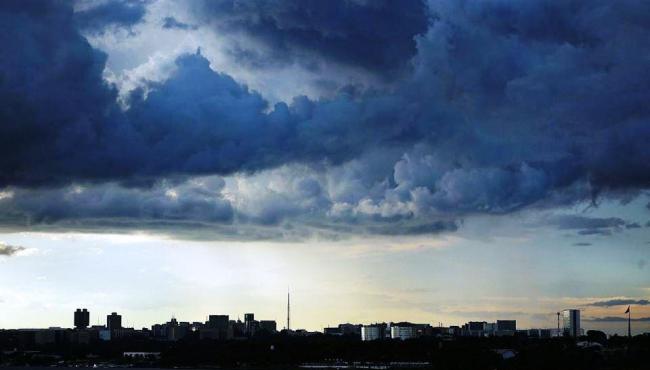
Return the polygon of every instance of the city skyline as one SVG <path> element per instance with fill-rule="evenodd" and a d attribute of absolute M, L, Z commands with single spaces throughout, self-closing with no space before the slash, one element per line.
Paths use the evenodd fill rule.
<path fill-rule="evenodd" d="M 255 312 L 284 324 L 288 308 L 287 286 L 291 288 L 291 326 L 317 331 L 332 324 L 385 322 L 462 323 L 479 320 L 513 319 L 523 328 L 553 328 L 559 310 L 580 308 L 584 327 L 626 335 L 626 307 L 632 306 L 632 332 L 650 332 L 650 44 L 650 8 L 642 1 L 362 0 L 190 0 L 100 0 L 30 1 L 4 0 L 0 2 L 0 305 L 0 328 L 43 327 L 69 322 L 70 311 L 83 306 L 92 312 L 123 313 L 126 325 L 141 327 L 176 316 L 197 318 L 210 313 Z"/>
<path fill-rule="evenodd" d="M 111 325 L 120 328 L 129 328 L 133 329 L 153 327 L 159 324 L 153 324 L 140 326 L 136 325 L 129 325 L 127 320 L 122 326 L 123 315 L 113 311 L 106 315 L 96 314 L 96 322 L 92 321 L 93 316 L 87 308 L 77 308 L 74 313 L 73 325 L 69 326 L 63 325 L 50 325 L 40 328 L 19 327 L 13 328 L 6 328 L 0 327 L 0 329 L 43 329 L 74 328 L 81 329 L 102 327 L 111 331 Z M 608 335 L 622 334 L 621 328 L 616 328 L 612 331 L 597 325 L 585 328 L 580 313 L 582 309 L 563 308 L 553 315 L 557 315 L 557 331 L 563 331 L 567 335 L 575 337 L 582 335 L 589 330 L 604 330 Z M 311 328 L 301 328 L 293 329 L 289 326 L 290 318 L 289 293 L 288 296 L 285 326 L 277 326 L 277 319 L 261 321 L 273 322 L 273 326 L 279 330 L 313 331 L 318 332 L 322 331 L 327 335 L 327 329 L 340 325 L 353 325 L 374 326 L 381 322 L 385 325 L 387 323 L 412 323 L 408 320 L 368 320 L 361 322 L 352 323 L 348 321 L 331 326 L 327 325 L 317 329 Z M 243 314 L 244 321 L 241 320 L 241 315 L 231 316 L 227 313 L 211 313 L 204 316 L 206 325 L 212 321 L 212 317 L 224 317 L 231 322 L 244 323 L 254 320 L 254 313 L 249 311 Z M 631 312 L 637 308 L 633 307 L 630 300 L 623 300 L 620 302 L 616 302 L 616 306 L 628 304 L 625 314 L 629 314 L 626 328 L 628 336 L 632 333 L 630 325 Z M 459 328 L 464 327 L 462 323 L 444 323 L 440 321 L 421 323 L 433 327 Z M 646 327 L 642 324 L 645 320 L 634 317 L 635 324 L 633 334 L 647 334 Z M 194 324 L 202 321 L 195 318 L 180 318 L 171 313 L 170 319 L 182 323 Z M 556 330 L 555 326 L 542 326 L 522 328 L 521 326 L 517 329 L 528 330 Z M 492 318 L 497 316 L 496 322 L 510 322 L 504 319 L 504 315 L 494 311 Z M 617 316 L 611 317 L 611 321 L 619 323 L 625 322 L 625 317 Z M 486 323 L 486 319 L 482 321 L 479 316 L 467 322 Z M 588 326 L 597 321 L 587 316 L 586 321 Z M 640 301 L 635 303 L 643 305 L 648 302 Z M 577 312 L 577 318 L 575 318 L 573 312 Z M 571 331 L 567 331 L 567 327 L 572 327 Z M 100 321 L 105 317 L 105 322 Z"/>

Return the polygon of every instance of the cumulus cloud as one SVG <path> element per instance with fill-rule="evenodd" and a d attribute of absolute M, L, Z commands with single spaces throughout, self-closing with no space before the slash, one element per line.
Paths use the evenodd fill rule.
<path fill-rule="evenodd" d="M 351 230 L 375 233 L 431 233 L 455 230 L 463 218 L 476 214 L 503 214 L 534 206 L 567 205 L 616 192 L 634 192 L 650 186 L 649 73 L 642 57 L 650 44 L 646 4 L 635 2 L 536 2 L 467 1 L 409 2 L 398 6 L 390 2 L 207 2 L 198 6 L 206 11 L 202 23 L 219 29 L 226 27 L 276 51 L 263 60 L 290 58 L 306 62 L 317 56 L 322 63 L 339 63 L 372 73 L 388 74 L 409 64 L 411 69 L 386 89 L 343 89 L 331 98 L 315 100 L 302 96 L 272 105 L 257 92 L 215 69 L 200 52 L 180 56 L 169 78 L 136 90 L 126 98 L 128 110 L 118 106 L 116 89 L 102 78 L 107 56 L 91 47 L 80 32 L 78 16 L 66 2 L 1 2 L 0 15 L 3 26 L 0 41 L 11 51 L 0 58 L 0 124 L 0 188 L 4 204 L 1 219 L 25 224 L 97 219 L 179 221 L 185 219 L 213 224 L 280 225 L 316 225 L 324 230 Z M 584 235 L 605 235 L 638 225 L 615 217 L 557 216 L 548 224 Z M 207 196 L 186 188 L 173 200 L 173 184 L 189 184 L 196 176 L 221 178 L 225 186 Z M 279 186 L 266 186 L 264 180 L 281 174 L 288 179 Z M 139 3 L 117 1 L 96 6 L 132 7 Z"/>
<path fill-rule="evenodd" d="M 12 256 L 26 249 L 25 247 L 19 246 L 14 246 L 2 243 L 0 243 L 0 256 L 4 256 L 7 257 Z"/>

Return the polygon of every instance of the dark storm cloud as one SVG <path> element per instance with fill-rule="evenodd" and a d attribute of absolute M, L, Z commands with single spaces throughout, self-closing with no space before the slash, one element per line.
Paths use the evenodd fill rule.
<path fill-rule="evenodd" d="M 631 1 L 559 2 L 433 1 L 427 11 L 420 2 L 208 2 L 208 23 L 232 26 L 288 58 L 302 59 L 307 52 L 329 61 L 387 74 L 408 62 L 413 70 L 387 91 L 343 92 L 333 98 L 316 100 L 300 97 L 271 107 L 261 95 L 214 69 L 200 53 L 180 56 L 169 79 L 131 94 L 125 112 L 117 106 L 115 89 L 102 78 L 107 56 L 91 47 L 75 26 L 75 16 L 67 2 L 4 1 L 0 3 L 0 44 L 5 51 L 0 56 L 0 185 L 15 194 L 2 200 L 12 204 L 12 214 L 37 222 L 100 218 L 182 219 L 185 211 L 191 220 L 227 223 L 234 219 L 261 225 L 279 225 L 291 218 L 321 219 L 317 224 L 358 223 L 360 230 L 383 233 L 372 226 L 377 220 L 402 226 L 395 233 L 427 233 L 454 229 L 454 219 L 478 213 L 502 214 L 533 206 L 564 205 L 595 198 L 610 191 L 631 192 L 650 187 L 650 75 L 646 56 L 650 53 L 649 4 Z M 116 201 L 95 203 L 97 195 L 80 201 L 103 206 L 76 211 L 61 200 L 45 201 L 43 210 L 24 200 L 38 197 L 36 186 L 57 188 L 47 197 L 61 197 L 71 184 L 108 189 L 112 192 L 158 191 L 156 198 L 166 196 L 155 186 L 161 181 L 184 181 L 195 175 L 250 173 L 303 163 L 327 174 L 328 179 L 306 186 L 289 205 L 276 191 L 259 203 L 277 206 L 240 211 L 219 195 L 213 195 L 220 205 L 179 205 L 167 201 L 154 213 L 139 213 L 136 206 Z M 634 225 L 622 219 L 567 216 L 551 220 L 549 224 L 585 235 L 608 234 Z"/>
<path fill-rule="evenodd" d="M 391 225 L 371 226 L 366 227 L 367 231 L 372 234 L 389 235 L 409 235 L 438 234 L 446 232 L 455 232 L 458 228 L 458 224 L 453 221 L 436 221 L 436 222 L 421 224 L 404 224 L 396 223 Z"/>
<path fill-rule="evenodd" d="M 548 220 L 548 224 L 556 227 L 562 230 L 577 230 L 578 234 L 583 235 L 610 235 L 615 231 L 620 231 L 628 225 L 623 219 L 615 217 L 603 218 L 569 215 L 557 215 Z"/>
<path fill-rule="evenodd" d="M 196 25 L 192 25 L 182 22 L 179 21 L 175 18 L 171 16 L 163 18 L 163 25 L 162 27 L 166 29 L 173 29 L 190 30 L 194 30 L 198 28 Z"/>
<path fill-rule="evenodd" d="M 638 300 L 630 299 L 613 299 L 611 300 L 594 302 L 588 305 L 591 306 L 606 307 L 616 306 L 629 305 L 650 305 L 650 301 L 645 299 Z"/>
<path fill-rule="evenodd" d="M 427 9 L 423 0 L 405 0 L 397 2 L 388 0 L 370 1 L 344 0 L 321 1 L 317 0 L 258 1 L 226 0 L 205 0 L 195 9 L 204 22 L 213 26 L 221 33 L 241 33 L 264 45 L 268 49 L 265 58 L 275 62 L 279 59 L 300 62 L 300 58 L 309 53 L 321 56 L 326 60 L 369 69 L 381 75 L 386 75 L 402 68 L 416 52 L 414 37 L 426 31 L 428 23 Z M 236 55 L 245 63 L 258 48 L 252 46 L 245 49 L 238 49 Z"/>
<path fill-rule="evenodd" d="M 31 190 L 27 189 L 14 191 L 10 202 L 0 202 L 3 206 L 4 223 L 9 224 L 30 226 L 39 224 L 54 225 L 63 221 L 104 220 L 110 219 L 121 220 L 144 220 L 220 223 L 231 223 L 233 216 L 233 210 L 230 204 L 219 195 L 223 185 L 223 179 L 199 179 L 188 183 L 175 184 L 159 183 L 149 188 L 127 188 L 108 183 L 87 188 L 79 186 L 70 186 L 63 189 L 41 190 Z"/>
<path fill-rule="evenodd" d="M 23 250 L 25 250 L 25 248 L 21 246 L 14 246 L 1 243 L 0 244 L 0 256 L 6 256 L 4 257 L 12 256 L 19 252 Z"/>
<path fill-rule="evenodd" d="M 0 187 L 11 183 L 29 185 L 54 183 L 62 181 L 53 175 L 67 167 L 63 181 L 68 181 L 93 166 L 92 162 L 100 155 L 92 153 L 101 148 L 100 142 L 109 139 L 105 134 L 119 130 L 119 124 L 112 120 L 118 110 L 115 104 L 116 92 L 101 78 L 107 55 L 92 48 L 74 26 L 72 9 L 67 2 L 34 1 L 9 1 L 0 2 L 0 41 L 3 51 L 0 57 L 0 129 Z M 120 140 L 115 140 L 113 145 L 121 146 Z"/>
<path fill-rule="evenodd" d="M 101 33 L 105 31 L 106 27 L 113 26 L 124 27 L 129 28 L 140 22 L 146 13 L 146 5 L 149 0 L 110 0 L 80 11 L 75 14 L 75 20 L 80 28 L 85 31 L 93 33 Z"/>

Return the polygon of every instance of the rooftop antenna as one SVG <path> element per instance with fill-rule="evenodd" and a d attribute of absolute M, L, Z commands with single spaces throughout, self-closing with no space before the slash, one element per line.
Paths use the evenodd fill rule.
<path fill-rule="evenodd" d="M 287 331 L 290 331 L 290 292 L 288 287 L 287 298 Z"/>

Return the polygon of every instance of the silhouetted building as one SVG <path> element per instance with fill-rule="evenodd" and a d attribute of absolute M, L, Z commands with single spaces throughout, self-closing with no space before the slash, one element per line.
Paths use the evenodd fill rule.
<path fill-rule="evenodd" d="M 227 329 L 229 325 L 229 316 L 227 315 L 209 315 L 207 326 L 209 328 L 227 330 Z"/>
<path fill-rule="evenodd" d="M 254 314 L 252 313 L 245 313 L 244 316 L 245 334 L 249 336 L 253 336 L 256 332 L 259 324 L 254 318 Z"/>
<path fill-rule="evenodd" d="M 177 341 L 184 338 L 186 336 L 191 332 L 191 324 L 188 322 L 178 322 L 173 316 L 170 321 L 164 324 L 156 324 L 152 326 L 151 331 L 151 336 L 156 339 L 160 340 L 169 341 Z"/>
<path fill-rule="evenodd" d="M 328 335 L 345 336 L 353 336 L 359 338 L 361 335 L 361 329 L 362 325 L 358 324 L 344 323 L 346 324 L 340 324 L 336 327 L 332 327 L 324 328 L 324 334 Z"/>
<path fill-rule="evenodd" d="M 462 335 L 462 331 L 461 327 L 457 326 L 450 326 L 448 329 L 448 333 L 453 336 L 458 336 Z"/>
<path fill-rule="evenodd" d="M 114 312 L 107 316 L 107 329 L 110 330 L 121 329 L 122 327 L 122 317 L 115 312 Z"/>
<path fill-rule="evenodd" d="M 79 329 L 83 329 L 88 327 L 90 322 L 89 312 L 85 308 L 83 309 L 77 309 L 74 314 L 74 324 L 75 328 Z"/>
<path fill-rule="evenodd" d="M 486 336 L 495 336 L 497 331 L 497 324 L 495 323 L 487 323 L 487 321 L 484 325 L 484 330 L 483 335 Z"/>
<path fill-rule="evenodd" d="M 340 331 L 343 335 L 360 337 L 361 333 L 361 329 L 362 325 L 358 324 L 344 323 L 346 324 L 339 324 L 338 327 Z"/>
<path fill-rule="evenodd" d="M 568 309 L 562 311 L 562 315 L 563 327 L 564 336 L 578 337 L 581 335 L 580 318 L 580 310 L 574 309 Z"/>
<path fill-rule="evenodd" d="M 232 329 L 230 324 L 229 315 L 209 315 L 208 321 L 204 327 L 200 329 L 199 336 L 201 339 L 205 339 L 226 340 L 232 338 Z"/>
<path fill-rule="evenodd" d="M 509 336 L 514 335 L 517 331 L 516 324 L 516 320 L 497 320 L 496 323 L 496 330 L 495 334 L 498 336 Z"/>
<path fill-rule="evenodd" d="M 146 331 L 141 330 L 137 330 L 133 328 L 117 328 L 110 331 L 111 335 L 111 340 L 124 338 L 139 337 L 144 337 L 150 334 Z"/>
<path fill-rule="evenodd" d="M 496 323 L 497 327 L 497 331 L 516 331 L 516 320 L 497 320 Z"/>
<path fill-rule="evenodd" d="M 343 334 L 339 328 L 337 327 L 326 327 L 323 332 L 324 332 L 325 335 L 327 335 L 342 336 Z"/>
<path fill-rule="evenodd" d="M 275 320 L 260 320 L 259 324 L 259 328 L 261 332 L 262 331 L 270 333 L 275 333 L 277 330 L 277 324 Z"/>
<path fill-rule="evenodd" d="M 37 345 L 50 344 L 61 343 L 65 338 L 66 331 L 70 329 L 64 329 L 56 327 L 51 327 L 47 329 L 34 329 L 34 343 Z"/>
<path fill-rule="evenodd" d="M 471 321 L 463 325 L 462 330 L 462 335 L 465 336 L 472 336 L 477 337 L 484 336 L 487 325 L 487 322 L 473 322 Z"/>
<path fill-rule="evenodd" d="M 246 330 L 245 323 L 238 319 L 237 321 L 231 320 L 230 322 L 230 326 L 232 329 L 232 336 L 235 338 L 241 338 L 246 336 Z"/>

